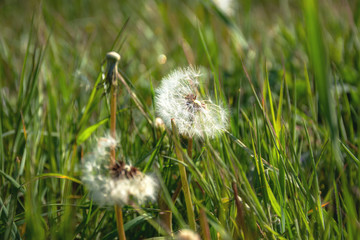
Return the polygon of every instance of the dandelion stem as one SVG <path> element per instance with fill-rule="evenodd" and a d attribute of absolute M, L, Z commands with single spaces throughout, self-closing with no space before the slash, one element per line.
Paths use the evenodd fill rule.
<path fill-rule="evenodd" d="M 237 213 L 236 219 L 236 223 L 238 227 L 240 232 L 242 231 L 244 233 L 245 237 L 245 239 L 251 239 L 248 235 L 246 230 L 247 230 L 245 225 L 244 218 L 244 212 L 242 204 L 239 199 L 238 194 L 236 183 L 233 180 L 232 184 L 232 188 L 234 193 L 234 197 Z"/>
<path fill-rule="evenodd" d="M 117 227 L 118 231 L 118 235 L 120 240 L 126 240 L 125 232 L 123 227 L 124 223 L 123 220 L 123 215 L 121 207 L 117 205 L 115 205 L 116 222 Z"/>
<path fill-rule="evenodd" d="M 187 153 L 190 159 L 191 157 L 192 159 L 192 153 L 193 143 L 193 139 L 194 138 L 190 137 L 188 138 Z"/>
<path fill-rule="evenodd" d="M 110 133 L 111 137 L 116 138 L 116 108 L 117 86 L 117 63 L 120 59 L 120 55 L 115 52 L 110 52 L 106 54 L 107 62 L 107 73 L 106 80 L 111 88 L 110 97 Z M 126 238 L 124 229 L 123 216 L 121 207 L 115 204 L 115 211 L 116 221 L 119 238 L 121 240 L 125 240 Z M 116 156 L 115 147 L 111 148 L 110 163 L 111 165 L 115 164 L 116 160 Z"/>
<path fill-rule="evenodd" d="M 187 176 L 185 167 L 183 164 L 179 164 L 180 175 L 182 184 L 182 188 L 184 193 L 185 201 L 186 205 L 189 224 L 190 228 L 194 231 L 196 231 L 196 226 L 195 217 L 191 196 L 189 185 L 187 180 Z M 177 157 L 181 162 L 184 162 L 183 156 L 181 151 L 182 151 L 179 144 L 179 136 L 174 119 L 171 119 L 172 130 L 175 143 L 175 149 Z"/>
<path fill-rule="evenodd" d="M 172 202 L 175 202 L 182 188 L 182 186 L 181 182 L 182 181 L 178 182 L 177 186 L 174 193 L 173 192 L 172 198 Z"/>
<path fill-rule="evenodd" d="M 116 138 L 116 89 L 118 88 L 114 87 L 111 87 L 111 91 L 110 110 L 110 134 L 112 138 Z M 111 165 L 114 165 L 116 161 L 116 158 L 115 147 L 112 147 L 110 156 Z"/>
<path fill-rule="evenodd" d="M 169 207 L 165 201 L 164 196 L 162 195 L 159 200 L 159 207 L 161 210 L 161 214 L 159 215 L 160 219 L 163 223 L 165 230 L 171 233 L 172 231 L 172 213 L 169 208 Z"/>
<path fill-rule="evenodd" d="M 203 207 L 200 208 L 200 214 L 199 212 L 200 218 L 199 216 L 200 223 L 202 234 L 203 239 L 206 240 L 211 240 L 211 237 L 208 223 L 205 211 Z"/>
<path fill-rule="evenodd" d="M 172 233 L 166 230 L 168 229 L 164 229 L 164 227 L 156 221 L 155 221 L 151 218 L 153 217 L 148 214 L 136 204 L 134 203 L 132 204 L 131 204 L 134 210 L 138 212 L 141 215 L 145 217 L 145 218 L 149 223 L 151 225 L 162 235 L 166 236 L 171 234 Z"/>

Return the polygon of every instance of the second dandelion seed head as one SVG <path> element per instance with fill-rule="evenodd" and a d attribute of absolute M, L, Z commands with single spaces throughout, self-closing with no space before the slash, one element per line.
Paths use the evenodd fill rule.
<path fill-rule="evenodd" d="M 157 181 L 151 176 L 145 174 L 135 167 L 126 164 L 122 161 L 117 161 L 109 167 L 108 163 L 110 155 L 110 149 L 117 147 L 117 142 L 112 136 L 98 139 L 96 150 L 91 154 L 87 154 L 84 166 L 82 180 L 89 190 L 90 191 L 90 195 L 94 201 L 101 205 L 128 205 L 134 202 L 141 204 L 148 200 L 155 200 L 157 194 L 158 186 Z"/>

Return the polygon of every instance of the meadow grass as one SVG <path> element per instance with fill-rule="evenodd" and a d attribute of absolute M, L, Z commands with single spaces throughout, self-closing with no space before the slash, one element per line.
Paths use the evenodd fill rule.
<path fill-rule="evenodd" d="M 186 200 L 179 187 L 180 178 L 179 165 L 185 167 L 193 206 L 197 232 L 205 239 L 357 239 L 360 234 L 360 174 L 359 169 L 360 79 L 360 1 L 294 1 L 282 0 L 233 2 L 233 15 L 223 11 L 211 1 L 103 1 L 1 1 L 0 6 L 0 160 L 0 239 L 115 239 L 118 235 L 114 206 L 100 206 L 91 200 L 88 190 L 80 180 L 85 156 L 93 151 L 97 140 L 110 132 L 110 98 L 99 85 L 105 70 L 106 52 L 115 51 L 121 55 L 118 68 L 125 81 L 119 81 L 116 114 L 116 132 L 120 144 L 117 155 L 146 173 L 156 175 L 160 186 L 158 201 L 137 206 L 122 206 L 125 234 L 128 239 L 168 239 L 167 226 L 176 235 L 180 229 L 189 228 Z M 230 116 L 228 130 L 213 139 L 194 138 L 192 155 L 186 155 L 186 142 L 179 142 L 170 129 L 156 128 L 155 92 L 162 78 L 174 69 L 190 65 L 200 66 L 204 81 L 199 91 L 228 109 Z"/>

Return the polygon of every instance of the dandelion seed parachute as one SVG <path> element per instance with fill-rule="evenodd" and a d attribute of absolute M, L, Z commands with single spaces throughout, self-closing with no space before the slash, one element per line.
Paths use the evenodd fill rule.
<path fill-rule="evenodd" d="M 199 235 L 195 232 L 191 231 L 193 230 L 185 229 L 180 230 L 179 232 L 175 237 L 176 240 L 199 240 L 201 239 Z"/>
<path fill-rule="evenodd" d="M 227 112 L 220 106 L 213 104 L 211 100 L 200 100 L 198 91 L 200 72 L 191 66 L 186 68 L 181 68 L 174 71 L 167 76 L 163 78 L 161 84 L 156 93 L 156 107 L 158 115 L 161 117 L 166 125 L 171 129 L 171 119 L 174 118 L 180 134 L 186 135 L 190 137 L 198 136 L 203 137 L 207 136 L 212 138 L 219 134 L 227 128 Z"/>
<path fill-rule="evenodd" d="M 130 204 L 131 202 L 135 202 L 139 204 L 142 204 L 148 200 L 154 201 L 157 195 L 158 185 L 156 180 L 152 176 L 146 175 L 131 166 L 123 164 L 121 167 L 125 174 L 120 176 L 115 177 L 111 175 L 111 169 L 109 169 L 110 148 L 117 146 L 117 141 L 110 137 L 105 138 L 100 138 L 94 153 L 88 155 L 85 159 L 86 160 L 84 165 L 82 181 L 87 187 L 89 189 L 91 198 L 100 205 L 112 205 L 116 204 L 121 206 Z M 133 169 L 133 173 L 126 172 Z"/>

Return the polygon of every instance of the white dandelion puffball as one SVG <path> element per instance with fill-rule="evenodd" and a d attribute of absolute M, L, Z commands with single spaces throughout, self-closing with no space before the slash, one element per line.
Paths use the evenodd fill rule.
<path fill-rule="evenodd" d="M 228 124 L 227 113 L 223 108 L 212 103 L 211 100 L 201 100 L 198 90 L 200 72 L 192 67 L 185 68 L 181 68 L 174 71 L 167 76 L 163 78 L 161 84 L 156 93 L 156 109 L 158 114 L 163 120 L 166 125 L 171 129 L 171 119 L 174 119 L 175 122 L 180 134 L 191 137 L 196 136 L 203 137 L 207 136 L 212 138 L 219 134 L 226 129 Z"/>
<path fill-rule="evenodd" d="M 149 200 L 154 201 L 156 198 L 158 187 L 157 181 L 151 176 L 144 174 L 136 168 L 125 164 L 124 162 L 117 162 L 113 165 L 109 167 L 110 157 L 110 148 L 116 147 L 117 141 L 110 137 L 105 138 L 100 138 L 94 152 L 85 157 L 85 164 L 84 164 L 82 181 L 89 190 L 91 198 L 100 205 L 114 205 L 116 204 L 121 206 L 130 204 L 134 202 L 141 204 Z"/>
<path fill-rule="evenodd" d="M 176 240 L 201 240 L 200 236 L 195 232 L 191 231 L 193 230 L 185 229 L 181 229 L 183 230 L 180 230 L 178 234 L 175 237 Z"/>

